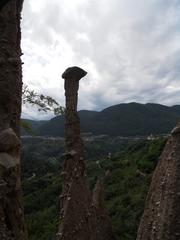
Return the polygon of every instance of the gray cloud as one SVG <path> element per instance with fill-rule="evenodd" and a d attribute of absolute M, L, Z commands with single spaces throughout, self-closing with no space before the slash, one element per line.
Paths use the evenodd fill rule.
<path fill-rule="evenodd" d="M 61 73 L 68 67 L 72 65 L 79 65 L 88 71 L 88 76 L 81 81 L 79 100 L 79 109 L 87 109 L 98 110 L 117 103 L 135 101 L 144 103 L 147 102 L 156 102 L 171 105 L 180 103 L 179 95 L 180 85 L 179 75 L 180 63 L 180 2 L 177 0 L 139 0 L 135 1 L 129 0 L 112 0 L 111 3 L 107 0 L 92 1 L 82 0 L 53 0 L 50 4 L 48 0 L 31 0 L 31 2 L 25 1 L 22 26 L 23 34 L 22 47 L 25 54 L 23 58 L 25 63 L 24 70 L 24 81 L 36 90 L 55 97 L 64 105 L 64 97 L 63 82 L 61 79 Z"/>

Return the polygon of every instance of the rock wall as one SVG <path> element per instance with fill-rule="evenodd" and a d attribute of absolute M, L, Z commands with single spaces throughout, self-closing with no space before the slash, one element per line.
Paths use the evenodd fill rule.
<path fill-rule="evenodd" d="M 154 173 L 151 184 L 147 199 L 145 208 L 138 231 L 137 240 L 180 240 L 180 176 L 180 124 L 176 128 L 174 128 L 162 154 L 160 158 L 157 166 Z"/>
<path fill-rule="evenodd" d="M 21 40 L 20 23 L 20 17 L 22 5 L 22 0 L 11 0 L 4 5 L 0 12 L 0 240 L 27 240 L 27 235 L 24 218 L 24 213 L 22 201 L 22 195 L 20 179 L 20 143 L 19 139 L 20 127 L 21 102 L 22 88 L 22 77 L 20 40 Z"/>

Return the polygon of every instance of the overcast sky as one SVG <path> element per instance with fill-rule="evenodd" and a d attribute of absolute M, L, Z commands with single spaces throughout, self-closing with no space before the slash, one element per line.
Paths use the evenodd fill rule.
<path fill-rule="evenodd" d="M 104 108 L 115 104 L 134 101 L 142 103 L 152 102 L 168 105 L 180 104 L 180 0 L 80 0 L 25 0 L 24 4 L 22 26 L 22 49 L 24 53 L 23 60 L 24 64 L 23 69 L 24 82 L 28 84 L 33 90 L 54 97 L 64 106 L 64 95 L 63 82 L 61 75 L 67 67 L 76 65 L 85 69 L 89 73 L 86 77 L 82 79 L 80 83 L 79 102 L 79 109 L 100 110 Z M 25 107 L 23 116 L 30 118 L 46 118 L 50 115 L 43 115 L 30 108 Z"/>

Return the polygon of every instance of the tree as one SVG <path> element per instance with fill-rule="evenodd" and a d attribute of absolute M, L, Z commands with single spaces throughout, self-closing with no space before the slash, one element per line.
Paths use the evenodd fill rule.
<path fill-rule="evenodd" d="M 46 113 L 49 112 L 53 112 L 54 115 L 64 115 L 65 113 L 65 108 L 59 104 L 56 100 L 49 96 L 46 96 L 42 94 L 37 93 L 33 90 L 30 90 L 28 86 L 29 85 L 23 84 L 22 97 L 22 104 L 29 104 L 38 108 L 38 111 L 42 111 Z M 21 120 L 21 126 L 25 131 L 31 135 L 32 134 L 33 134 L 32 128 L 30 123 L 26 122 L 28 121 Z"/>
<path fill-rule="evenodd" d="M 49 96 L 46 96 L 42 94 L 37 93 L 33 90 L 29 89 L 29 87 L 25 84 L 23 85 L 22 96 L 22 103 L 25 104 L 27 103 L 38 108 L 38 111 L 51 112 L 53 112 L 55 116 L 56 115 L 63 115 L 65 112 L 65 108 L 59 104 L 56 100 Z"/>
<path fill-rule="evenodd" d="M 0 75 L 0 92 L 1 90 L 0 99 L 0 234 L 1 240 L 27 240 L 27 235 L 24 218 L 24 213 L 22 201 L 22 194 L 20 176 L 20 140 L 19 142 L 20 128 L 21 102 L 22 92 L 22 75 L 21 58 L 20 60 L 21 53 L 20 44 L 21 38 L 20 23 L 23 0 L 11 0 L 6 3 L 2 1 L 0 7 Z"/>

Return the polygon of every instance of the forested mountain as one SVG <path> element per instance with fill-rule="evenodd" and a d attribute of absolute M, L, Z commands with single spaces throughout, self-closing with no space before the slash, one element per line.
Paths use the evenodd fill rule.
<path fill-rule="evenodd" d="M 31 129 L 31 131 L 29 132 L 27 129 L 22 127 L 21 130 L 21 135 L 26 135 L 30 133 L 31 132 L 32 133 L 34 133 L 35 134 L 38 128 L 39 128 L 43 125 L 49 121 L 44 120 L 38 121 L 27 119 L 21 119 L 22 125 L 25 123 L 26 127 L 29 129 Z"/>
<path fill-rule="evenodd" d="M 170 107 L 158 104 L 146 103 L 148 104 L 130 103 L 126 104 L 121 104 L 109 107 L 99 112 L 83 110 L 79 111 L 79 113 L 81 124 L 81 132 L 90 132 L 94 135 L 105 134 L 112 136 L 134 136 L 139 135 L 160 134 L 168 133 L 176 124 L 180 118 L 180 106 L 178 105 Z M 64 116 L 58 116 L 46 122 L 39 127 L 34 130 L 37 135 L 62 136 L 64 135 Z"/>

